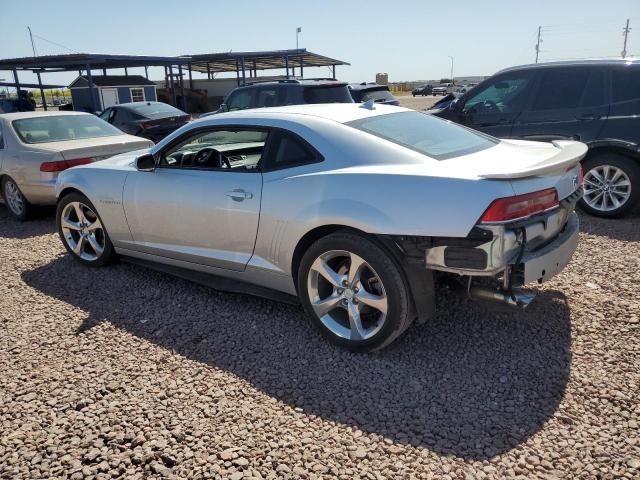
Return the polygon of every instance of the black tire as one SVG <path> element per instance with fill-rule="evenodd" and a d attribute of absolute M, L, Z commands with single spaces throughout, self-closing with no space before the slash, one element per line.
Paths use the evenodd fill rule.
<path fill-rule="evenodd" d="M 71 256 L 82 264 L 94 267 L 99 267 L 107 265 L 115 260 L 116 254 L 104 224 L 98 214 L 96 209 L 87 197 L 78 192 L 73 192 L 66 195 L 58 201 L 56 213 L 56 224 L 58 233 L 65 248 Z M 77 202 L 87 207 L 85 214 L 91 211 L 92 215 L 86 219 L 93 219 L 93 215 L 102 224 L 102 233 L 99 238 L 104 245 L 101 253 L 95 259 L 89 260 L 80 256 L 73 251 L 64 233 L 62 223 L 62 217 L 66 207 L 73 202 Z M 89 250 L 98 253 L 89 246 Z"/>
<path fill-rule="evenodd" d="M 17 184 L 14 180 L 8 177 L 5 177 L 0 185 L 5 206 L 10 216 L 16 220 L 21 221 L 29 220 L 33 216 L 34 208 L 27 200 L 22 193 Z M 8 199 L 7 188 L 13 188 L 22 203 L 22 206 L 18 211 Z"/>
<path fill-rule="evenodd" d="M 617 208 L 609 210 L 605 210 L 594 208 L 585 201 L 584 197 L 580 200 L 579 204 L 583 211 L 593 216 L 605 218 L 614 218 L 622 216 L 627 213 L 635 207 L 640 199 L 640 165 L 639 161 L 616 153 L 601 153 L 589 157 L 581 163 L 586 178 L 589 171 L 603 165 L 610 165 L 623 171 L 625 175 L 629 178 L 631 185 L 631 190 L 628 199 Z"/>
<path fill-rule="evenodd" d="M 405 331 L 411 324 L 414 319 L 412 299 L 407 281 L 401 267 L 386 250 L 367 236 L 346 230 L 343 230 L 322 238 L 313 243 L 305 253 L 299 265 L 297 281 L 297 286 L 299 297 L 306 312 L 325 337 L 334 343 L 352 351 L 367 352 L 381 349 L 388 345 Z M 379 279 L 386 294 L 387 306 L 387 314 L 377 332 L 369 338 L 362 340 L 355 340 L 341 337 L 329 329 L 312 309 L 308 286 L 312 264 L 322 255 L 335 250 L 347 251 L 360 257 L 371 267 Z"/>

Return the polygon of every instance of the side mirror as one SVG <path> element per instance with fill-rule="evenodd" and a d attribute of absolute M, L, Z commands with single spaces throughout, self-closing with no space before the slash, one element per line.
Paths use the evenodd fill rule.
<path fill-rule="evenodd" d="M 221 113 L 228 112 L 229 110 L 228 105 L 226 103 L 222 103 L 219 108 L 219 112 Z"/>
<path fill-rule="evenodd" d="M 149 153 L 137 157 L 135 164 L 137 170 L 143 172 L 150 172 L 155 170 L 156 165 L 154 156 Z"/>

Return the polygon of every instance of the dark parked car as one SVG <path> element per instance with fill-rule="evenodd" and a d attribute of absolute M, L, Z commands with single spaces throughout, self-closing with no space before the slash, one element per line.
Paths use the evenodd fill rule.
<path fill-rule="evenodd" d="M 420 95 L 424 96 L 432 94 L 433 86 L 429 84 L 430 85 L 424 85 L 415 87 L 412 91 L 412 94 L 415 98 L 415 96 Z"/>
<path fill-rule="evenodd" d="M 399 105 L 399 101 L 391 93 L 387 86 L 374 83 L 361 83 L 357 84 L 352 84 L 348 86 L 352 97 L 356 103 L 365 102 L 372 99 L 375 103 L 381 103 L 391 105 Z"/>
<path fill-rule="evenodd" d="M 289 105 L 331 103 L 354 103 L 349 91 L 347 83 L 328 78 L 298 80 L 294 79 L 255 82 L 235 89 L 229 93 L 218 111 L 202 114 L 201 118 L 212 114 L 229 111 Z"/>
<path fill-rule="evenodd" d="M 501 138 L 550 141 L 565 139 L 580 140 L 588 145 L 589 151 L 582 162 L 584 174 L 584 196 L 581 202 L 582 208 L 590 214 L 605 217 L 616 217 L 628 212 L 640 200 L 640 61 L 627 59 L 609 59 L 548 63 L 509 68 L 500 72 L 476 86 L 447 108 L 436 110 L 434 114 Z"/>
<path fill-rule="evenodd" d="M 99 117 L 115 126 L 124 132 L 133 135 L 149 139 L 156 143 L 191 120 L 190 115 L 170 105 L 160 102 L 132 102 L 115 105 L 106 109 L 100 113 Z"/>

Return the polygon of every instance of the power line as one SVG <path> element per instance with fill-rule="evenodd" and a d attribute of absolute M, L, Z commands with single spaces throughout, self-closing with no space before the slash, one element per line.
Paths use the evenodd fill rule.
<path fill-rule="evenodd" d="M 77 51 L 66 46 L 47 39 L 38 35 L 34 34 L 33 33 L 33 37 L 35 37 L 46 42 L 57 46 L 65 49 L 73 53 L 81 53 Z"/>

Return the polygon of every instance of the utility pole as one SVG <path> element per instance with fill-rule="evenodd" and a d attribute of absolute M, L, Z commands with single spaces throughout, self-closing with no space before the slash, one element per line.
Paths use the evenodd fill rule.
<path fill-rule="evenodd" d="M 32 32 L 29 26 L 26 28 L 28 29 L 31 43 L 33 52 L 33 56 L 36 57 L 37 55 L 37 54 L 34 41 L 33 38 Z"/>
<path fill-rule="evenodd" d="M 450 78 L 450 82 L 453 84 L 454 83 L 453 76 L 453 70 L 454 58 L 453 56 L 449 56 L 449 57 L 451 60 Z"/>
<path fill-rule="evenodd" d="M 537 38 L 537 42 L 535 48 L 536 54 L 535 61 L 536 65 L 538 62 L 540 49 L 541 37 L 541 32 L 542 26 L 539 26 L 538 31 Z"/>
<path fill-rule="evenodd" d="M 631 29 L 629 27 L 629 19 L 627 19 L 625 28 L 623 29 L 624 43 L 622 53 L 622 58 L 625 58 L 627 54 L 627 45 L 628 35 Z"/>
<path fill-rule="evenodd" d="M 299 47 L 299 35 L 301 32 L 301 27 L 297 27 L 296 30 L 296 49 L 300 48 Z"/>

